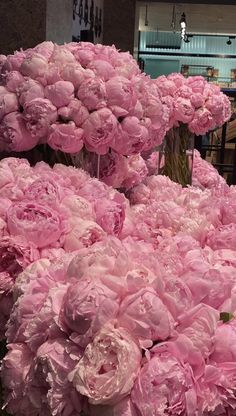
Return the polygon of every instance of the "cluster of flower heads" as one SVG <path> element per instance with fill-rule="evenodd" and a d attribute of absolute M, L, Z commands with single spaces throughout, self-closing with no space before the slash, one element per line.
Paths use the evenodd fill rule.
<path fill-rule="evenodd" d="M 227 96 L 221 92 L 220 88 L 216 85 L 208 82 L 201 76 L 193 76 L 186 78 L 178 73 L 174 73 L 167 76 L 160 76 L 154 81 L 162 95 L 162 101 L 170 108 L 171 119 L 169 122 L 169 127 L 177 125 L 180 123 L 187 124 L 190 131 L 197 135 L 202 135 L 224 124 L 231 117 L 231 105 Z"/>
<path fill-rule="evenodd" d="M 34 48 L 17 52 L 13 55 L 6 56 L 0 55 L 0 72 L 1 76 L 0 97 L 0 151 L 21 151 L 30 150 L 38 144 L 46 143 L 54 149 L 73 154 L 78 152 L 85 146 L 90 151 L 99 154 L 105 154 L 111 149 L 125 155 L 135 154 L 161 143 L 168 128 L 170 116 L 169 107 L 162 102 L 159 90 L 155 84 L 148 76 L 141 74 L 138 65 L 129 53 L 120 52 L 114 47 L 93 44 L 84 42 L 78 43 L 69 43 L 61 46 L 48 42 L 44 42 Z"/>
<path fill-rule="evenodd" d="M 125 416 L 234 415 L 236 408 L 236 323 L 235 314 L 236 272 L 236 187 L 230 187 L 209 168 L 208 164 L 201 163 L 197 153 L 199 172 L 195 171 L 196 178 L 202 189 L 195 187 L 184 188 L 161 176 L 150 176 L 130 191 L 130 202 L 122 195 L 95 179 L 91 179 L 83 171 L 57 164 L 52 170 L 41 162 L 31 169 L 25 160 L 5 159 L 0 164 L 2 172 L 0 186 L 1 230 L 1 308 L 12 291 L 15 302 L 7 326 L 8 353 L 3 361 L 2 378 L 5 390 L 5 403 L 10 413 L 19 416 L 80 416 Z M 203 167 L 207 176 L 215 178 L 204 183 Z"/>

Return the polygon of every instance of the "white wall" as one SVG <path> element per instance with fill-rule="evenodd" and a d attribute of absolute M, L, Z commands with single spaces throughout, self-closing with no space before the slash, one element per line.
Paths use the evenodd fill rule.
<path fill-rule="evenodd" d="M 79 17 L 76 15 L 74 20 L 73 21 L 72 33 L 76 38 L 80 36 L 80 31 L 83 30 L 89 30 L 90 28 L 90 24 L 88 23 L 86 27 L 84 22 L 83 20 L 80 24 Z M 99 37 L 94 36 L 94 43 L 102 43 L 103 35 L 103 13 L 104 9 L 103 8 L 104 0 L 94 0 L 94 17 L 96 13 L 96 7 L 98 7 L 98 11 L 102 10 L 102 29 L 101 36 Z M 91 0 L 88 0 L 88 10 L 90 11 L 91 4 Z M 78 3 L 76 11 L 78 11 L 79 3 L 80 5 L 80 0 L 76 1 Z M 83 7 L 85 4 L 85 0 L 83 0 Z"/>

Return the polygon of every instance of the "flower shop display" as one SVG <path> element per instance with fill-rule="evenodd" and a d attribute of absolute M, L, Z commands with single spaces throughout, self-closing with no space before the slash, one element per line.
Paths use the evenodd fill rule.
<path fill-rule="evenodd" d="M 159 173 L 167 175 L 173 180 L 185 186 L 192 183 L 193 156 L 194 142 L 194 135 L 199 136 L 211 131 L 224 124 L 231 117 L 231 105 L 228 97 L 221 92 L 219 87 L 211 83 L 208 83 L 202 76 L 194 76 L 185 78 L 180 74 L 170 74 L 172 75 L 158 77 L 155 81 L 162 95 L 162 100 L 170 106 L 172 112 L 170 129 L 167 133 L 160 151 L 159 166 Z"/>
<path fill-rule="evenodd" d="M 41 162 L 31 169 L 27 161 L 10 158 L 0 161 L 2 171 L 0 192 L 1 204 L 1 245 L 6 260 L 2 264 L 1 288 L 10 281 L 10 285 L 1 296 L 1 308 L 5 306 L 4 299 L 11 298 L 6 334 L 8 351 L 3 361 L 1 373 L 4 390 L 5 405 L 11 415 L 121 416 L 176 415 L 234 414 L 236 407 L 235 397 L 236 387 L 235 380 L 236 368 L 234 355 L 236 262 L 235 258 L 236 190 L 234 186 L 229 187 L 222 178 L 217 180 L 217 173 L 196 153 L 196 186 L 185 188 L 164 176 L 149 176 L 129 191 L 130 203 L 123 195 L 81 170 L 57 164 L 53 169 Z M 63 225 L 59 237 L 57 233 L 58 216 Z M 212 180 L 204 183 L 202 169 Z M 35 233 L 36 224 L 41 224 L 41 228 Z M 27 259 L 36 251 L 38 256 Z M 40 237 L 44 229 L 45 239 Z"/>

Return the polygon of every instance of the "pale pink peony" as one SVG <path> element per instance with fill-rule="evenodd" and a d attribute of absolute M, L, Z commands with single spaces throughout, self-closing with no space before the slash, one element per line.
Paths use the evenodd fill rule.
<path fill-rule="evenodd" d="M 143 366 L 136 380 L 131 394 L 131 398 L 140 415 L 141 416 L 163 416 L 168 413 L 173 415 L 188 414 L 195 414 L 196 408 L 196 393 L 194 389 L 194 382 L 191 368 L 189 364 L 184 362 L 181 356 L 180 357 L 172 351 L 168 352 L 168 344 L 162 348 L 157 349 L 154 356 Z"/>
<path fill-rule="evenodd" d="M 4 151 L 10 152 L 14 151 L 16 152 L 29 150 L 35 147 L 38 142 L 38 138 L 31 135 L 29 131 L 27 131 L 25 122 L 22 114 L 17 112 L 12 112 L 5 116 L 1 122 L 0 131 L 0 147 Z"/>
<path fill-rule="evenodd" d="M 50 62 L 54 63 L 57 65 L 62 67 L 68 64 L 72 63 L 76 63 L 75 57 L 74 56 L 67 47 L 66 45 L 54 45 L 54 49 L 52 54 L 50 58 Z"/>
<path fill-rule="evenodd" d="M 118 200 L 114 200 L 110 201 L 106 198 L 102 198 L 97 200 L 94 206 L 95 208 L 96 219 L 97 223 L 101 226 L 106 233 L 112 235 L 117 236 L 121 233 L 124 222 L 125 216 L 125 212 L 123 204 Z"/>
<path fill-rule="evenodd" d="M 41 98 L 37 98 L 27 102 L 24 106 L 24 118 L 26 122 L 27 129 L 29 130 L 33 137 L 44 140 L 46 140 L 48 134 L 50 130 L 50 125 L 56 121 L 57 117 L 57 112 L 56 108 L 49 100 Z"/>
<path fill-rule="evenodd" d="M 61 78 L 65 81 L 67 81 L 71 82 L 74 86 L 75 90 L 79 89 L 78 88 L 81 84 L 86 78 L 86 72 L 82 67 L 81 65 L 73 63 L 69 63 L 61 69 L 60 74 Z"/>
<path fill-rule="evenodd" d="M 106 85 L 107 97 L 107 101 L 108 105 L 117 117 L 127 116 L 134 108 L 137 102 L 137 97 L 134 89 L 131 82 L 127 79 L 120 76 L 116 76 L 107 81 Z"/>
<path fill-rule="evenodd" d="M 48 60 L 49 60 L 54 50 L 54 43 L 51 41 L 45 41 L 37 45 L 34 49 L 37 53 L 41 55 Z"/>
<path fill-rule="evenodd" d="M 125 299 L 121 302 L 118 319 L 119 326 L 126 328 L 139 340 L 140 345 L 148 348 L 152 345 L 153 341 L 167 340 L 173 333 L 174 325 L 174 321 L 168 310 L 164 305 L 154 289 L 150 288 L 145 288 L 125 297 Z"/>
<path fill-rule="evenodd" d="M 86 147 L 90 151 L 94 151 L 99 154 L 103 154 L 107 153 L 109 149 L 113 144 L 115 140 L 118 130 L 118 123 L 116 118 L 109 109 L 105 108 L 97 111 L 92 112 L 82 126 L 84 130 L 84 139 Z"/>
<path fill-rule="evenodd" d="M 14 236 L 22 236 L 39 248 L 45 247 L 57 242 L 64 230 L 64 226 L 63 221 L 59 213 L 48 207 L 36 203 L 32 201 L 33 202 L 22 202 L 11 206 L 8 212 L 8 226 L 10 233 Z"/>
<path fill-rule="evenodd" d="M 43 175 L 38 179 L 37 179 L 30 184 L 24 191 L 24 196 L 26 200 L 31 201 L 38 202 L 44 205 L 48 205 L 55 206 L 62 200 L 66 193 L 66 191 L 53 179 L 52 174 L 50 178 L 50 176 Z"/>
<path fill-rule="evenodd" d="M 86 347 L 91 342 L 98 331 L 110 320 L 116 318 L 119 307 L 119 300 L 118 296 L 98 279 L 81 278 L 78 283 L 72 284 L 69 287 L 64 297 L 59 319 L 61 323 L 62 329 L 68 333 L 73 341 L 82 347 Z"/>
<path fill-rule="evenodd" d="M 80 218 L 84 220 L 94 221 L 95 219 L 95 215 L 93 207 L 91 203 L 86 199 L 80 196 L 72 194 L 73 195 L 66 196 L 63 198 L 62 203 L 63 207 L 64 207 L 69 210 L 71 217 L 71 223 L 75 222 L 76 224 L 77 219 Z"/>
<path fill-rule="evenodd" d="M 49 146 L 55 150 L 59 150 L 66 153 L 76 153 L 81 150 L 83 146 L 83 142 L 82 138 L 84 133 L 82 128 L 77 127 L 72 121 L 67 124 L 58 123 L 56 124 L 52 124 L 51 129 L 52 130 L 48 138 L 48 142 Z"/>
<path fill-rule="evenodd" d="M 193 94 L 203 94 L 205 88 L 207 84 L 206 79 L 201 76 L 191 76 L 186 79 L 186 84 L 193 92 Z"/>
<path fill-rule="evenodd" d="M 134 186 L 137 185 L 142 182 L 148 174 L 148 170 L 146 164 L 144 160 L 139 153 L 138 155 L 133 155 L 129 156 L 126 160 L 126 166 L 125 177 L 122 183 L 122 187 L 127 188 L 125 189 L 130 189 Z"/>
<path fill-rule="evenodd" d="M 47 86 L 45 89 L 45 97 L 49 99 L 53 105 L 55 105 L 57 108 L 62 107 L 68 105 L 70 101 L 74 98 L 74 87 L 72 83 L 68 81 L 56 81 L 55 84 Z"/>
<path fill-rule="evenodd" d="M 209 231 L 207 235 L 206 241 L 206 245 L 210 246 L 213 250 L 225 249 L 229 249 L 236 250 L 236 224 L 231 223 L 233 224 L 224 225 Z"/>
<path fill-rule="evenodd" d="M 76 250 L 80 249 L 84 247 L 88 247 L 92 245 L 97 242 L 102 241 L 106 235 L 102 228 L 98 224 L 93 221 L 83 220 L 78 220 L 74 223 L 70 232 L 66 235 L 65 240 L 64 246 L 65 250 L 70 252 Z"/>
<path fill-rule="evenodd" d="M 20 70 L 21 65 L 24 60 L 26 56 L 25 52 L 23 51 L 17 51 L 13 54 L 15 55 L 8 55 L 6 60 L 5 60 L 1 69 L 1 70 L 3 73 L 8 72 L 15 70 Z"/>
<path fill-rule="evenodd" d="M 33 78 L 31 79 L 36 79 L 42 77 L 43 77 L 44 73 L 46 72 L 48 63 L 46 59 L 40 54 L 39 53 L 35 53 L 28 57 L 28 58 L 24 59 L 20 67 L 20 72 L 25 76 Z"/>
<path fill-rule="evenodd" d="M 88 397 L 91 404 L 106 404 L 110 405 L 116 403 L 129 394 L 133 386 L 134 381 L 138 374 L 141 358 L 141 352 L 131 335 L 122 328 L 116 329 L 111 325 L 107 325 L 96 335 L 92 343 L 88 345 L 82 358 L 76 366 L 74 371 L 69 374 L 69 379 L 72 380 L 75 387 L 80 393 Z"/>

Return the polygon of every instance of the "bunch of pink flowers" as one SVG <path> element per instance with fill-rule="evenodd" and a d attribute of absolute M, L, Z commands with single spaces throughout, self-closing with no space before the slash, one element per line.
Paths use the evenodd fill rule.
<path fill-rule="evenodd" d="M 203 415 L 233 415 L 236 408 L 235 322 L 236 264 L 235 256 L 236 244 L 236 187 L 230 187 L 222 180 L 203 190 L 204 186 L 184 188 L 163 176 L 150 176 L 130 191 L 130 202 L 122 195 L 96 179 L 92 179 L 84 171 L 56 164 L 53 169 L 41 162 L 31 169 L 27 161 L 9 158 L 0 162 L 2 172 L 0 186 L 1 228 L 1 307 L 10 295 L 12 309 L 6 332 L 8 352 L 3 361 L 2 374 L 7 410 L 18 416 L 77 416 L 81 415 L 96 416 Z"/>
<path fill-rule="evenodd" d="M 221 92 L 220 88 L 214 84 L 207 82 L 202 76 L 193 76 L 186 78 L 178 73 L 174 73 L 167 76 L 160 76 L 154 81 L 162 95 L 162 100 L 169 108 L 171 113 L 169 126 L 178 126 L 179 123 L 187 124 L 190 131 L 197 135 L 202 135 L 224 124 L 231 117 L 231 105 L 227 96 Z"/>
<path fill-rule="evenodd" d="M 73 154 L 78 152 L 85 146 L 87 150 L 104 156 L 110 149 L 124 155 L 130 155 L 135 154 L 161 143 L 168 128 L 169 118 L 169 111 L 167 106 L 162 104 L 160 92 L 148 76 L 142 75 L 136 62 L 129 53 L 120 52 L 113 46 L 94 45 L 90 43 L 69 43 L 61 46 L 48 42 L 43 42 L 34 48 L 17 52 L 13 55 L 1 56 L 0 63 L 1 84 L 0 89 L 0 151 L 15 152 L 30 150 L 38 144 L 46 143 L 54 149 Z"/>

